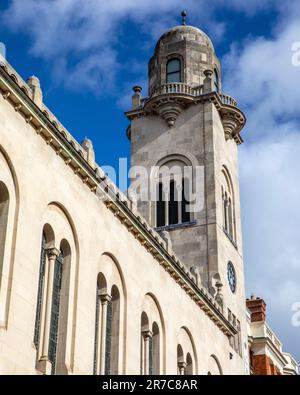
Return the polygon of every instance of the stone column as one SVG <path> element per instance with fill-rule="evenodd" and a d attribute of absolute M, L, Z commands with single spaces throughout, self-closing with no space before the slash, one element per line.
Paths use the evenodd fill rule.
<path fill-rule="evenodd" d="M 111 299 L 111 296 L 107 294 L 102 294 L 101 296 L 100 294 L 101 306 L 101 325 L 98 326 L 100 331 L 98 335 L 98 339 L 101 340 L 97 343 L 100 343 L 100 364 L 99 362 L 100 369 L 99 374 L 104 375 L 105 373 L 105 359 L 106 337 L 107 315 L 107 306 Z"/>
<path fill-rule="evenodd" d="M 51 370 L 52 366 L 49 360 L 49 344 L 50 332 L 51 316 L 52 302 L 53 286 L 54 274 L 55 262 L 60 253 L 59 249 L 53 248 L 47 250 L 47 258 L 45 264 L 45 270 L 44 283 L 42 304 L 41 319 L 40 337 L 39 348 L 39 353 L 38 364 L 37 369 L 46 374 L 51 374 Z"/>
<path fill-rule="evenodd" d="M 186 362 L 182 361 L 183 362 L 179 362 L 178 365 L 179 371 L 179 375 L 185 375 L 186 370 L 186 366 L 187 366 Z"/>
<path fill-rule="evenodd" d="M 142 374 L 145 375 L 149 375 L 149 341 L 152 336 L 152 332 L 149 330 L 147 330 L 142 332 L 143 344 L 142 351 L 143 349 L 143 354 L 142 363 L 143 361 L 142 370 Z"/>

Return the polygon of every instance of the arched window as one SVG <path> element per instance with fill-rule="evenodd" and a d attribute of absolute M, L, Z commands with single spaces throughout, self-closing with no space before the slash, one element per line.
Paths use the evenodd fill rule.
<path fill-rule="evenodd" d="M 170 59 L 167 63 L 167 69 L 166 82 L 169 83 L 176 83 L 181 82 L 181 63 L 180 59 L 176 58 L 172 58 L 174 59 Z"/>
<path fill-rule="evenodd" d="M 184 326 L 180 330 L 178 339 L 179 341 L 177 347 L 177 373 L 180 375 L 190 375 L 197 374 L 197 364 L 194 343 L 192 340 L 191 334 L 189 332 Z"/>
<path fill-rule="evenodd" d="M 146 295 L 143 305 L 144 310 L 141 315 L 141 358 L 140 371 L 142 375 L 157 375 L 161 374 L 163 349 L 162 344 L 162 320 L 155 301 L 150 295 Z"/>
<path fill-rule="evenodd" d="M 188 352 L 187 356 L 186 365 L 186 374 L 189 375 L 193 375 L 193 363 L 191 355 Z"/>
<path fill-rule="evenodd" d="M 217 358 L 213 355 L 212 354 L 209 358 L 208 365 L 208 375 L 221 375 L 223 374 L 222 371 L 220 364 Z"/>
<path fill-rule="evenodd" d="M 218 70 L 215 67 L 214 69 L 214 88 L 217 93 L 219 93 L 220 89 L 220 83 Z"/>
<path fill-rule="evenodd" d="M 177 358 L 178 374 L 181 375 L 193 375 L 193 361 L 190 353 L 187 353 L 186 357 L 185 359 L 183 349 L 181 345 L 178 345 L 177 348 Z"/>
<path fill-rule="evenodd" d="M 69 244 L 64 239 L 61 243 L 60 250 L 49 246 L 54 245 L 54 238 L 52 230 L 49 225 L 45 225 L 43 233 L 41 247 L 39 275 L 37 298 L 34 339 L 34 343 L 37 350 L 37 369 L 46 374 L 66 374 L 67 370 L 65 365 L 68 316 L 68 306 L 70 267 L 70 262 L 71 256 Z M 51 369 L 48 368 L 50 362 Z"/>
<path fill-rule="evenodd" d="M 232 184 L 231 179 L 229 175 L 227 170 L 224 168 L 222 171 L 223 175 L 222 192 L 222 200 L 223 222 L 223 227 L 224 231 L 229 238 L 234 242 L 236 238 L 235 233 L 235 215 L 234 200 L 234 196 Z"/>
<path fill-rule="evenodd" d="M 159 227 L 173 225 L 177 224 L 190 222 L 191 218 L 191 214 L 188 208 L 190 204 L 187 197 L 189 194 L 189 186 L 188 184 L 189 180 L 181 179 L 183 180 L 178 181 L 178 179 L 173 179 L 162 182 L 158 182 L 158 186 L 156 208 L 156 226 Z M 166 185 L 166 194 L 164 189 Z"/>
<path fill-rule="evenodd" d="M 141 375 L 159 375 L 160 371 L 160 333 L 158 324 L 155 321 L 152 326 L 152 330 L 149 329 L 149 319 L 146 313 L 143 311 L 141 318 Z"/>
<path fill-rule="evenodd" d="M 232 239 L 233 237 L 233 210 L 231 200 L 231 198 L 229 198 L 228 201 L 228 232 L 231 237 Z"/>
<path fill-rule="evenodd" d="M 160 227 L 179 224 L 183 223 L 187 223 L 191 221 L 191 207 L 190 198 L 192 195 L 192 178 L 193 174 L 192 167 L 190 164 L 177 159 L 171 159 L 159 167 L 158 174 L 156 177 L 157 188 L 156 193 L 156 200 L 155 221 L 156 227 Z"/>
<path fill-rule="evenodd" d="M 184 356 L 182 347 L 181 345 L 177 345 L 177 360 L 178 374 L 181 375 L 185 375 L 186 371 L 186 364 L 184 360 Z"/>
<path fill-rule="evenodd" d="M 58 341 L 58 334 L 60 314 L 61 298 L 62 275 L 63 265 L 63 255 L 61 251 L 60 251 L 55 260 L 54 272 L 53 283 L 52 302 L 51 313 L 50 327 L 49 344 L 49 360 L 52 365 L 52 369 L 51 373 L 56 374 L 57 349 Z"/>
<path fill-rule="evenodd" d="M 44 232 L 43 231 L 42 238 L 41 250 L 40 261 L 39 278 L 38 287 L 37 304 L 36 311 L 35 326 L 34 339 L 34 343 L 37 350 L 39 346 L 41 323 L 42 303 L 44 284 L 45 271 L 46 255 L 46 236 Z"/>
<path fill-rule="evenodd" d="M 152 339 L 150 342 L 150 338 L 152 338 L 152 334 L 149 328 L 149 319 L 146 313 L 144 311 L 141 316 L 141 374 L 144 375 L 149 375 L 152 369 Z"/>
<path fill-rule="evenodd" d="M 5 185 L 1 182 L 0 183 L 0 288 L 1 286 L 1 279 L 3 267 L 3 263 L 5 246 L 6 234 L 8 218 L 9 202 L 9 194 L 7 189 Z"/>
<path fill-rule="evenodd" d="M 106 337 L 105 362 L 105 375 L 114 375 L 118 374 L 118 368 L 119 346 L 119 337 L 120 315 L 120 296 L 118 288 L 114 285 L 111 291 L 111 299 L 108 303 L 107 312 Z"/>
<path fill-rule="evenodd" d="M 97 281 L 95 329 L 94 368 L 93 370 L 94 374 L 114 375 L 118 374 L 119 358 L 119 346 L 120 324 L 120 294 L 118 289 L 114 284 L 111 290 L 111 296 L 107 292 L 107 285 L 106 280 L 103 274 L 99 273 Z"/>
<path fill-rule="evenodd" d="M 154 322 L 152 328 L 152 374 L 155 375 L 159 375 L 160 371 L 160 337 L 159 328 L 156 322 Z"/>

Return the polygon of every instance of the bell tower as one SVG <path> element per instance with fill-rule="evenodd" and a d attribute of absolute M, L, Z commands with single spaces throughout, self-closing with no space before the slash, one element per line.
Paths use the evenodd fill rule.
<path fill-rule="evenodd" d="M 142 97 L 142 87 L 134 87 L 134 94 L 132 98 L 132 109 L 125 114 L 131 122 L 126 132 L 131 142 L 131 166 L 141 166 L 147 170 L 149 190 L 156 190 L 156 198 L 141 199 L 137 202 L 139 211 L 155 229 L 168 239 L 174 252 L 188 268 L 198 274 L 201 286 L 205 287 L 224 307 L 224 314 L 232 317 L 245 326 L 244 270 L 243 266 L 238 165 L 238 147 L 243 141 L 240 133 L 245 123 L 245 117 L 234 98 L 222 93 L 221 66 L 209 37 L 198 28 L 186 25 L 186 13 L 182 12 L 182 25 L 174 27 L 163 34 L 157 43 L 148 67 L 148 96 Z"/>

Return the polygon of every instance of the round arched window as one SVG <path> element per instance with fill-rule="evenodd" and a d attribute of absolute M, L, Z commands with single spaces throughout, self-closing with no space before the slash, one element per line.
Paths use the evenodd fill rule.
<path fill-rule="evenodd" d="M 167 64 L 167 74 L 166 79 L 167 83 L 172 83 L 181 82 L 181 63 L 180 59 L 176 58 L 172 58 L 174 59 L 170 59 Z"/>
<path fill-rule="evenodd" d="M 218 70 L 215 67 L 214 69 L 214 88 L 217 93 L 219 93 L 220 87 L 220 83 Z"/>

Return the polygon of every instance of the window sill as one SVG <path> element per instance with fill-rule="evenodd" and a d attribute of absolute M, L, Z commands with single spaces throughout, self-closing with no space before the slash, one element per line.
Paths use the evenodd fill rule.
<path fill-rule="evenodd" d="M 189 222 L 177 224 L 172 225 L 168 225 L 154 228 L 154 230 L 158 232 L 161 231 L 169 231 L 174 230 L 181 229 L 189 227 L 196 225 L 197 221 L 189 221 Z"/>
<path fill-rule="evenodd" d="M 237 245 L 233 239 L 228 233 L 224 227 L 223 230 L 225 234 L 229 240 L 236 250 L 238 250 L 238 249 Z"/>

